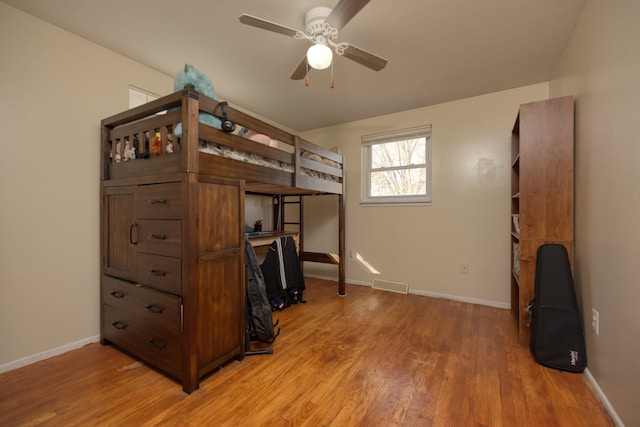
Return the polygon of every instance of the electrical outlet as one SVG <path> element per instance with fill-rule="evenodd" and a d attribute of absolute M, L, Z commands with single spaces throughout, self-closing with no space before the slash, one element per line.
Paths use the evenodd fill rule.
<path fill-rule="evenodd" d="M 354 260 L 355 258 L 355 253 L 354 249 L 350 249 L 349 252 L 349 256 L 351 260 Z"/>
<path fill-rule="evenodd" d="M 465 274 L 469 272 L 469 264 L 461 264 L 461 265 L 460 269 L 461 273 Z"/>
<path fill-rule="evenodd" d="M 599 335 L 599 312 L 594 308 L 592 308 L 592 328 L 595 335 Z"/>

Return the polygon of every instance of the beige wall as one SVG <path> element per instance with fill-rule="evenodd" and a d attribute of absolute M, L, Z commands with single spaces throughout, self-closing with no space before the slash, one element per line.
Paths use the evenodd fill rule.
<path fill-rule="evenodd" d="M 157 72 L 0 3 L 0 56 L 2 60 L 0 84 L 0 140 L 3 148 L 0 157 L 0 317 L 0 365 L 76 343 L 95 340 L 99 333 L 99 127 L 100 119 L 128 108 L 128 84 L 138 85 L 160 94 L 172 92 L 172 78 Z"/>
<path fill-rule="evenodd" d="M 640 201 L 640 2 L 633 0 L 600 1 L 592 0 L 586 6 L 567 48 L 557 66 L 557 78 L 550 83 L 550 96 L 576 95 L 576 146 L 575 279 L 585 319 L 588 354 L 588 369 L 626 426 L 640 426 L 640 366 L 637 361 L 640 350 L 640 317 L 637 313 L 640 291 L 636 267 L 639 255 L 640 229 L 638 222 Z M 590 319 L 592 307 L 599 311 L 600 320 L 599 336 L 592 332 Z"/>
<path fill-rule="evenodd" d="M 375 274 L 361 262 L 347 256 L 346 273 L 347 281 L 369 284 L 375 279 L 407 282 L 414 293 L 448 295 L 461 299 L 506 307 L 509 301 L 510 241 L 510 173 L 511 167 L 510 136 L 520 103 L 548 98 L 548 84 L 530 86 L 359 121 L 305 133 L 308 139 L 328 147 L 339 145 L 347 161 L 346 241 L 347 255 L 352 249 L 380 273 Z M 432 145 L 433 167 L 432 204 L 428 207 L 366 207 L 360 205 L 361 165 L 361 135 L 432 124 Z M 336 205 L 311 198 L 305 205 L 307 215 L 306 246 L 308 250 L 336 250 L 336 223 L 325 221 Z M 305 273 L 335 276 L 335 269 L 314 265 L 306 265 Z M 469 272 L 462 275 L 460 266 L 469 263 Z"/>

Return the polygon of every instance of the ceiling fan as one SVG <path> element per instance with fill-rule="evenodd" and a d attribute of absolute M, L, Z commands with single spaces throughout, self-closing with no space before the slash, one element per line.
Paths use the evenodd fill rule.
<path fill-rule="evenodd" d="M 328 68 L 332 64 L 333 56 L 332 47 L 338 55 L 343 56 L 375 71 L 379 71 L 385 67 L 388 61 L 381 57 L 373 54 L 346 42 L 336 42 L 339 30 L 351 20 L 370 0 L 340 0 L 333 9 L 326 7 L 316 7 L 308 11 L 305 17 L 305 31 L 303 31 L 250 15 L 244 14 L 239 17 L 241 23 L 292 37 L 299 40 L 307 40 L 313 44 L 308 50 L 306 55 L 290 77 L 294 80 L 302 80 L 308 73 L 308 66 L 319 70 Z"/>

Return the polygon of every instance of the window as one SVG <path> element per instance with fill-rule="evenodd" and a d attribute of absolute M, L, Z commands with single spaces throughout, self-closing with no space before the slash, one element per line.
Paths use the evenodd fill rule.
<path fill-rule="evenodd" d="M 144 104 L 154 100 L 160 98 L 160 96 L 151 92 L 145 90 L 132 85 L 129 85 L 129 108 L 133 108 Z"/>
<path fill-rule="evenodd" d="M 426 204 L 431 202 L 431 124 L 419 127 L 363 136 L 362 141 L 363 174 L 362 203 L 369 204 L 380 204 L 415 203 Z"/>

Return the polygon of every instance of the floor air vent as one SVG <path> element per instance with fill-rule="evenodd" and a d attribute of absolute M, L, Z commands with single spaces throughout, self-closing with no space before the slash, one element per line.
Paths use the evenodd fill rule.
<path fill-rule="evenodd" d="M 379 280 L 375 279 L 372 288 L 375 289 L 383 290 L 398 293 L 404 294 L 408 294 L 408 290 L 409 286 L 408 283 L 394 282 L 393 281 Z"/>

